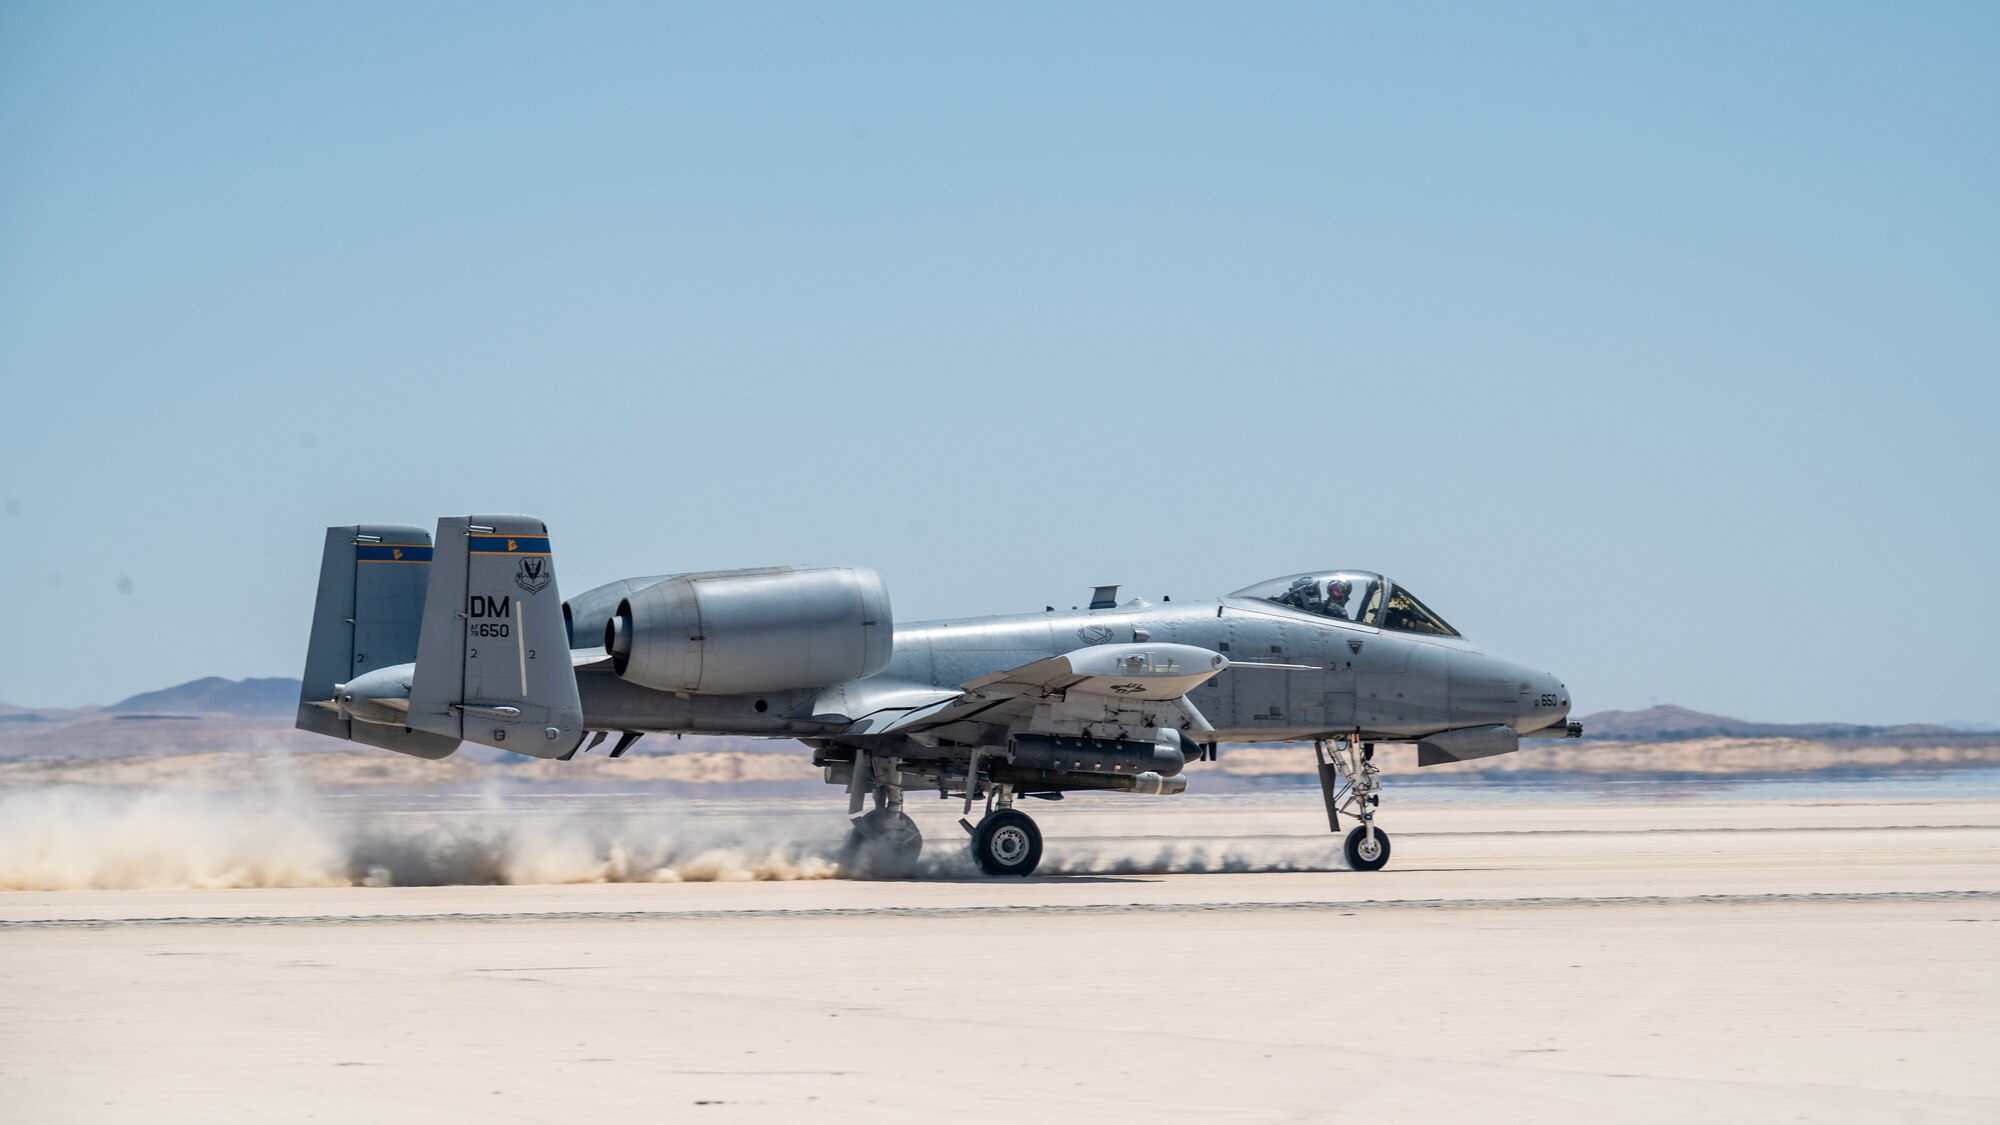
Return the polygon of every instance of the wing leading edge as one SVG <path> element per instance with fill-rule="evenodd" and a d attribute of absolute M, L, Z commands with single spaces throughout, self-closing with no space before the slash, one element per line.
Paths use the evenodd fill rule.
<path fill-rule="evenodd" d="M 1142 729 L 1166 726 L 1204 731 L 1212 728 L 1184 697 L 1231 665 L 1227 657 L 1210 650 L 1188 645 L 1136 643 L 1088 647 L 983 676 L 964 683 L 961 689 L 912 688 L 900 699 L 882 699 L 884 706 L 853 721 L 846 734 L 904 734 L 925 742 L 950 736 L 949 728 L 962 723 L 1019 732 L 1080 735 L 1094 728 Z M 981 741 L 975 731 L 959 730 L 962 741 Z"/>

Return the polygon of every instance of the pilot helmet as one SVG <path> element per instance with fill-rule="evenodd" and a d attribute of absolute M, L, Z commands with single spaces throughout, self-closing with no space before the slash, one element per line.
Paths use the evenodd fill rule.
<path fill-rule="evenodd" d="M 1349 580 L 1342 578 L 1335 578 L 1328 581 L 1327 586 L 1328 599 L 1335 603 L 1343 605 L 1348 601 L 1353 586 Z"/>

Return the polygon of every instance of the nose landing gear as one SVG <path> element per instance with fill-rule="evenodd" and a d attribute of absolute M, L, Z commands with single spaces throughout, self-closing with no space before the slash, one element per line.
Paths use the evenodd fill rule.
<path fill-rule="evenodd" d="M 1319 740 L 1315 742 L 1319 778 L 1331 832 L 1338 834 L 1341 828 L 1339 814 L 1344 811 L 1362 823 L 1346 835 L 1343 851 L 1348 864 L 1354 871 L 1376 871 L 1385 867 L 1390 855 L 1389 835 L 1374 826 L 1374 811 L 1379 802 L 1379 769 L 1372 762 L 1374 746 L 1350 737 L 1331 741 Z"/>

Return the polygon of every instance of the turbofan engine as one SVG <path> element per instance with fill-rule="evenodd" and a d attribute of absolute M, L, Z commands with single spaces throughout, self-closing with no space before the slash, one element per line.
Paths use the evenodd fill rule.
<path fill-rule="evenodd" d="M 605 626 L 605 644 L 617 676 L 650 689 L 706 694 L 739 694 L 824 686 L 872 675 L 887 666 L 893 649 L 893 619 L 887 590 L 878 575 L 868 569 L 841 567 L 790 567 L 716 572 L 670 577 L 624 596 Z"/>

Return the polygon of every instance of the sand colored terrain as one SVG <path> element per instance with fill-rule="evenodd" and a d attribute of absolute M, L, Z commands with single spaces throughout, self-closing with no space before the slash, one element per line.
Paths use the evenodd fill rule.
<path fill-rule="evenodd" d="M 1482 773 L 1551 772 L 1573 775 L 1605 775 L 1656 772 L 1723 775 L 1913 766 L 1956 766 L 2000 764 L 2000 744 L 1967 739 L 1939 745 L 1854 742 L 1822 742 L 1789 738 L 1732 738 L 1712 737 L 1660 742 L 1524 740 L 1518 753 L 1470 762 L 1424 768 L 1426 772 L 1478 772 Z M 1311 746 L 1247 746 L 1230 748 L 1216 765 L 1225 773 L 1242 776 L 1311 775 L 1313 758 Z M 1414 754 L 1401 747 L 1383 747 L 1378 758 L 1386 775 L 1407 775 L 1419 772 Z"/>
<path fill-rule="evenodd" d="M 32 1121 L 499 1120 L 978 1120 L 1757 1121 L 2000 1120 L 2000 800 L 1644 799 L 1617 803 L 1407 800 L 1394 805 L 1395 863 L 1374 876 L 1341 871 L 1311 797 L 1181 802 L 1080 801 L 1041 813 L 1057 878 L 999 882 L 948 877 L 909 882 L 595 882 L 557 885 L 116 890 L 0 894 L 0 1108 Z M 955 804 L 916 805 L 932 852 L 956 854 Z M 676 817 L 741 829 L 746 805 L 687 803 Z M 488 813 L 369 804 L 368 817 L 437 821 Z M 769 811 L 778 821 L 817 825 L 826 811 L 800 802 Z M 627 811 L 592 797 L 577 807 L 587 821 Z"/>

